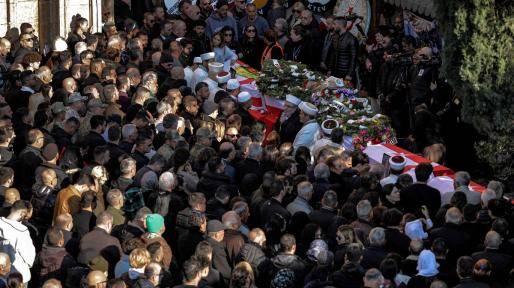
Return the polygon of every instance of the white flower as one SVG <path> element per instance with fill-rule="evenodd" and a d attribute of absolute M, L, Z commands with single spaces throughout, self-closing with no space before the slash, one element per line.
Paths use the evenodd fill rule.
<path fill-rule="evenodd" d="M 291 74 L 293 77 L 297 77 L 295 78 L 299 77 L 300 74 L 298 72 L 294 72 Z"/>
<path fill-rule="evenodd" d="M 351 119 L 347 121 L 347 124 L 354 124 L 355 122 L 355 120 L 351 120 Z"/>
<path fill-rule="evenodd" d="M 293 69 L 293 71 L 298 69 L 298 66 L 294 65 L 291 65 L 289 66 L 292 71 Z"/>
<path fill-rule="evenodd" d="M 360 125 L 359 124 L 359 129 L 361 130 L 365 130 L 368 128 L 366 126 Z"/>

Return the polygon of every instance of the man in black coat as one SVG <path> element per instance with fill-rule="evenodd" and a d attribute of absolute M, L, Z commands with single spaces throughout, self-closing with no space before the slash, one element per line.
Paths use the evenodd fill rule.
<path fill-rule="evenodd" d="M 450 263 L 455 263 L 458 257 L 465 255 L 469 253 L 472 247 L 470 247 L 470 236 L 462 229 L 461 224 L 463 221 L 463 217 L 460 211 L 455 206 L 447 210 L 445 217 L 446 223 L 441 227 L 430 230 L 429 237 L 432 243 L 436 238 L 443 238 L 446 242 L 448 247 L 448 251 L 447 258 Z"/>
<path fill-rule="evenodd" d="M 343 18 L 335 18 L 335 28 L 338 33 L 334 39 L 333 45 L 329 52 L 331 61 L 328 68 L 332 75 L 340 78 L 344 78 L 351 81 L 355 76 L 355 69 L 357 65 L 357 57 L 358 41 L 352 33 L 346 29 L 347 25 L 347 21 Z"/>
<path fill-rule="evenodd" d="M 238 114 L 242 119 L 242 126 L 247 126 L 251 128 L 251 126 L 255 123 L 255 119 L 253 117 L 249 112 L 249 110 L 252 105 L 251 96 L 248 92 L 244 91 L 239 93 L 237 97 L 238 99 L 238 103 L 239 103 L 235 112 L 235 114 Z"/>
<path fill-rule="evenodd" d="M 35 170 L 44 160 L 41 154 L 41 150 L 44 144 L 44 135 L 39 129 L 31 129 L 27 134 L 27 142 L 28 146 L 21 152 L 15 164 L 15 171 L 19 171 L 21 173 L 15 173 L 15 180 L 17 187 L 21 188 L 20 193 L 21 199 L 30 199 L 31 188 L 35 181 L 34 174 Z"/>
<path fill-rule="evenodd" d="M 33 72 L 29 71 L 23 71 L 20 76 L 22 84 L 21 90 L 18 90 L 13 93 L 8 93 L 5 98 L 6 102 L 10 105 L 12 111 L 16 111 L 19 108 L 24 107 L 28 107 L 29 101 L 30 96 L 35 93 L 35 88 L 37 84 L 36 76 Z"/>
<path fill-rule="evenodd" d="M 345 261 L 340 270 L 333 273 L 329 278 L 335 287 L 354 288 L 358 288 L 362 287 L 362 280 L 366 270 L 362 267 L 360 263 L 362 258 L 362 246 L 356 243 L 348 244 L 344 257 Z"/>
<path fill-rule="evenodd" d="M 240 183 L 244 176 L 248 174 L 252 173 L 258 176 L 259 182 L 262 178 L 263 174 L 262 168 L 260 162 L 262 155 L 262 148 L 260 144 L 256 143 L 253 143 L 249 146 L 246 158 L 239 162 L 235 164 L 236 172 L 236 182 Z"/>
<path fill-rule="evenodd" d="M 441 206 L 441 196 L 439 191 L 431 187 L 426 184 L 433 171 L 433 166 L 429 163 L 420 163 L 415 169 L 415 174 L 417 182 L 401 190 L 400 195 L 400 202 L 402 207 L 405 207 L 405 213 L 412 213 L 422 217 L 421 208 L 424 204 L 428 209 L 431 218 L 434 219 L 437 212 Z"/>
<path fill-rule="evenodd" d="M 475 262 L 481 259 L 487 259 L 491 263 L 492 269 L 492 277 L 499 280 L 508 278 L 509 271 L 513 268 L 513 257 L 510 255 L 502 253 L 499 249 L 502 242 L 501 236 L 497 232 L 493 231 L 489 231 L 486 235 L 484 242 L 485 250 L 472 254 L 472 257 Z"/>
<path fill-rule="evenodd" d="M 292 95 L 286 95 L 286 100 L 284 103 L 284 109 L 279 119 L 275 124 L 275 128 L 279 133 L 281 142 L 284 143 L 288 142 L 293 143 L 297 133 L 299 132 L 303 125 L 300 121 L 299 116 L 298 104 L 302 101 L 296 97 Z"/>
<path fill-rule="evenodd" d="M 207 224 L 207 242 L 211 245 L 212 249 L 212 267 L 220 272 L 223 277 L 227 283 L 230 279 L 232 270 L 231 266 L 229 265 L 228 254 L 225 247 L 224 242 L 224 233 L 226 228 L 220 221 L 216 220 L 210 220 Z"/>
<path fill-rule="evenodd" d="M 95 147 L 102 146 L 106 144 L 105 140 L 102 136 L 106 126 L 106 120 L 104 116 L 99 115 L 95 115 L 91 117 L 90 122 L 91 129 L 89 133 L 84 137 L 84 144 L 88 149 L 87 160 L 90 161 L 93 159 L 93 154 Z"/>
<path fill-rule="evenodd" d="M 214 195 L 214 193 L 219 186 L 224 185 L 230 185 L 230 178 L 224 173 L 225 165 L 220 157 L 213 157 L 207 162 L 208 171 L 204 172 L 197 186 L 197 190 L 203 193 L 207 199 L 211 199 Z"/>
<path fill-rule="evenodd" d="M 277 215 L 283 218 L 287 225 L 291 217 L 290 213 L 283 207 L 281 203 L 283 199 L 287 192 L 286 192 L 284 184 L 281 180 L 276 180 L 271 184 L 270 191 L 271 198 L 263 203 L 260 210 L 260 214 L 261 218 L 260 221 L 261 227 L 265 227 L 265 225 L 271 221 Z"/>
<path fill-rule="evenodd" d="M 388 253 L 388 251 L 384 248 L 386 243 L 385 234 L 385 230 L 380 227 L 376 227 L 371 230 L 369 234 L 369 241 L 370 245 L 363 250 L 362 257 L 361 265 L 366 269 L 375 268 L 380 267 L 382 260 L 384 260 Z"/>
<path fill-rule="evenodd" d="M 324 232 L 327 232 L 329 227 L 332 223 L 337 215 L 337 211 L 336 209 L 338 202 L 338 200 L 336 192 L 330 190 L 325 192 L 323 197 L 321 201 L 321 208 L 310 213 L 309 217 L 310 217 L 311 221 L 317 224 L 322 228 Z"/>
<path fill-rule="evenodd" d="M 296 249 L 296 241 L 294 236 L 290 234 L 285 234 L 281 237 L 280 242 L 281 252 L 271 259 L 274 274 L 282 269 L 290 269 L 294 272 L 295 276 L 295 281 L 298 287 L 303 285 L 299 285 L 307 272 L 306 264 L 304 262 L 299 256 L 295 255 Z M 297 282 L 300 281 L 300 283 Z"/>

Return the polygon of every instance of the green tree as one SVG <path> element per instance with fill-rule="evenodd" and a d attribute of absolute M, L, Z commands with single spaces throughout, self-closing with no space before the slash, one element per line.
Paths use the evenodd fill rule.
<path fill-rule="evenodd" d="M 496 177 L 502 180 L 512 179 L 514 175 L 514 0 L 436 0 L 438 19 L 444 42 L 444 47 L 442 53 L 443 64 L 441 70 L 443 77 L 447 78 L 450 84 L 463 101 L 462 118 L 473 125 L 486 139 L 476 144 L 477 153 L 480 158 L 488 163 L 493 170 Z"/>

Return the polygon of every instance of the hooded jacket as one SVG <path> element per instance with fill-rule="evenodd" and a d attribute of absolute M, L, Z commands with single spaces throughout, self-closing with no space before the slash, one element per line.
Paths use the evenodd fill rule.
<path fill-rule="evenodd" d="M 2 250 L 15 260 L 12 263 L 12 269 L 20 273 L 23 277 L 24 283 L 28 283 L 31 278 L 30 268 L 31 268 L 34 262 L 36 255 L 35 247 L 30 236 L 30 233 L 28 228 L 20 222 L 8 219 L 4 217 L 0 217 L 0 237 Z"/>

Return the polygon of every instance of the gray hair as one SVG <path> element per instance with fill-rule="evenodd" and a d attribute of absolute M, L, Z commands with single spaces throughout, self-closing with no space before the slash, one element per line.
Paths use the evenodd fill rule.
<path fill-rule="evenodd" d="M 320 163 L 316 165 L 314 169 L 314 177 L 317 179 L 328 179 L 330 176 L 330 170 L 328 166 L 324 163 Z"/>
<path fill-rule="evenodd" d="M 487 207 L 490 200 L 497 199 L 497 196 L 495 191 L 488 188 L 481 194 L 481 200 L 484 207 Z"/>
<path fill-rule="evenodd" d="M 249 145 L 248 154 L 248 158 L 257 159 L 261 157 L 263 150 L 262 151 L 262 146 L 258 143 L 252 143 Z"/>
<path fill-rule="evenodd" d="M 84 51 L 87 50 L 87 44 L 85 42 L 81 41 L 79 42 L 77 42 L 74 46 L 75 54 L 78 55 Z"/>
<path fill-rule="evenodd" d="M 123 139 L 126 139 L 132 135 L 137 131 L 137 128 L 135 124 L 125 124 L 122 129 L 122 133 Z"/>
<path fill-rule="evenodd" d="M 147 215 L 152 214 L 152 211 L 146 206 L 139 209 L 134 217 L 134 220 L 139 220 L 144 222 L 146 219 Z"/>
<path fill-rule="evenodd" d="M 487 188 L 491 190 L 495 191 L 496 195 L 497 198 L 499 199 L 503 194 L 503 187 L 502 183 L 498 181 L 493 180 L 489 182 Z"/>
<path fill-rule="evenodd" d="M 494 231 L 490 231 L 488 232 L 487 233 L 484 242 L 484 246 L 487 248 L 494 249 L 498 249 L 500 246 L 502 242 L 500 234 Z"/>
<path fill-rule="evenodd" d="M 379 269 L 374 268 L 370 268 L 372 269 L 367 270 L 364 277 L 365 279 L 365 281 L 374 281 L 383 282 L 384 280 L 384 278 L 382 274 Z"/>
<path fill-rule="evenodd" d="M 470 181 L 471 178 L 469 173 L 465 171 L 460 171 L 455 173 L 455 179 L 454 177 L 455 185 L 456 187 L 460 187 L 463 186 L 467 187 L 469 185 Z"/>
<path fill-rule="evenodd" d="M 119 199 L 123 199 L 123 193 L 118 189 L 112 189 L 108 191 L 106 198 L 107 201 L 110 205 L 114 205 L 115 202 L 121 200 Z"/>
<path fill-rule="evenodd" d="M 113 222 L 113 218 L 112 214 L 107 211 L 102 211 L 98 216 L 96 220 L 96 226 L 106 225 Z"/>
<path fill-rule="evenodd" d="M 159 115 L 171 113 L 172 111 L 172 107 L 169 103 L 162 101 L 158 103 L 156 107 L 156 110 Z"/>
<path fill-rule="evenodd" d="M 448 209 L 445 215 L 445 219 L 446 223 L 450 223 L 458 225 L 462 223 L 463 219 L 463 216 L 459 209 L 455 207 L 451 207 L 453 208 Z"/>
<path fill-rule="evenodd" d="M 375 246 L 381 246 L 385 245 L 386 240 L 385 237 L 385 231 L 384 229 L 380 227 L 375 227 L 377 228 L 373 228 L 369 233 L 369 241 L 370 245 Z"/>
<path fill-rule="evenodd" d="M 114 35 L 110 36 L 107 43 L 107 47 L 112 47 L 114 45 L 120 44 L 122 41 L 121 37 L 118 35 Z"/>
<path fill-rule="evenodd" d="M 234 211 L 229 211 L 222 215 L 222 223 L 226 226 L 232 229 L 237 229 L 239 228 L 241 224 L 241 220 L 239 215 Z"/>
<path fill-rule="evenodd" d="M 159 189 L 163 191 L 169 191 L 173 188 L 175 181 L 175 177 L 173 174 L 173 173 L 167 171 L 160 175 L 159 180 Z"/>
<path fill-rule="evenodd" d="M 145 268 L 145 269 L 144 273 L 146 278 L 148 279 L 154 276 L 162 274 L 161 273 L 162 266 L 157 263 L 153 262 L 151 263 L 149 263 Z"/>
<path fill-rule="evenodd" d="M 324 193 L 321 203 L 322 201 L 322 205 L 332 208 L 334 208 L 337 206 L 338 200 L 337 193 L 331 190 L 329 190 Z"/>
<path fill-rule="evenodd" d="M 131 169 L 136 167 L 136 161 L 132 158 L 125 158 L 127 159 L 123 159 L 120 163 L 120 171 L 122 174 L 126 174 L 130 172 Z"/>
<path fill-rule="evenodd" d="M 310 182 L 306 181 L 302 181 L 304 182 L 299 183 L 297 187 L 298 196 L 302 197 L 304 199 L 308 200 L 310 199 L 310 195 L 313 191 L 313 186 Z"/>
<path fill-rule="evenodd" d="M 372 210 L 372 207 L 370 201 L 366 200 L 363 200 L 359 201 L 356 207 L 357 214 L 358 218 L 367 220 Z"/>

